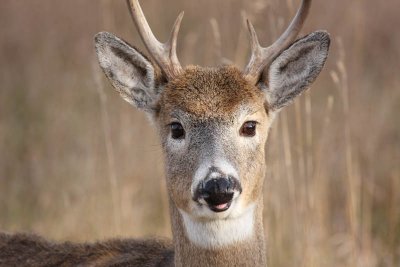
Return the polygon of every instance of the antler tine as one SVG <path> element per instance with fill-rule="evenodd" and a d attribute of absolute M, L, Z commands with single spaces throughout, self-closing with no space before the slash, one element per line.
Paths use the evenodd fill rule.
<path fill-rule="evenodd" d="M 268 55 L 268 48 L 263 48 L 259 43 L 257 35 L 255 31 L 254 27 L 251 22 L 247 18 L 247 25 L 249 32 L 250 41 L 251 47 L 251 56 L 249 62 L 244 71 L 245 76 L 251 81 L 254 81 L 254 85 L 256 83 L 262 71 L 267 64 L 266 60 Z"/>
<path fill-rule="evenodd" d="M 275 58 L 295 40 L 301 29 L 308 14 L 311 4 L 311 0 L 302 0 L 302 3 L 300 7 L 292 21 L 288 27 L 282 35 L 270 46 L 266 48 L 260 46 L 257 35 L 252 24 L 247 19 L 247 24 L 250 36 L 251 47 L 252 51 L 250 59 L 248 65 L 245 67 L 244 74 L 246 78 L 255 84 L 258 80 L 261 74 L 266 67 L 270 65 Z"/>
<path fill-rule="evenodd" d="M 181 12 L 177 18 L 174 25 L 169 38 L 166 43 L 162 43 L 157 40 L 152 31 L 144 15 L 138 0 L 128 0 L 128 4 L 130 8 L 131 14 L 136 26 L 143 41 L 152 58 L 153 58 L 160 67 L 167 77 L 168 79 L 172 79 L 178 75 L 182 72 L 182 67 L 178 59 L 176 51 L 177 42 L 177 38 L 184 13 L 185 12 Z"/>

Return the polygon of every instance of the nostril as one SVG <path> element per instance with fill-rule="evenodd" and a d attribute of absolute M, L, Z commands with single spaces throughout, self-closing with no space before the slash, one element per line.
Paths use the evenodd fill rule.
<path fill-rule="evenodd" d="M 209 194 L 217 192 L 218 188 L 217 182 L 216 179 L 212 179 L 208 181 L 207 181 L 204 187 L 204 191 L 205 193 L 209 193 Z"/>
<path fill-rule="evenodd" d="M 228 178 L 229 182 L 229 189 L 231 192 L 236 191 L 237 191 L 241 194 L 242 193 L 242 189 L 241 185 L 239 181 L 233 177 L 229 176 Z"/>
<path fill-rule="evenodd" d="M 230 175 L 228 178 L 229 183 L 231 186 L 235 184 L 235 183 L 232 177 Z"/>

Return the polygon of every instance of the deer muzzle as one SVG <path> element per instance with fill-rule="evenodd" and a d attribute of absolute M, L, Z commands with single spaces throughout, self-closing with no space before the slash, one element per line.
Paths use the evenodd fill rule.
<path fill-rule="evenodd" d="M 196 201 L 201 202 L 205 202 L 212 211 L 216 212 L 220 212 L 228 210 L 231 204 L 236 192 L 241 193 L 241 187 L 239 183 L 236 178 L 230 177 L 219 177 L 217 178 L 212 178 L 200 183 L 197 190 L 196 195 Z"/>

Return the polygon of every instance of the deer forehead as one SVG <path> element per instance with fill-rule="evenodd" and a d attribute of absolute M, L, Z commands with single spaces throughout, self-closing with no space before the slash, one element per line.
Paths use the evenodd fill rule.
<path fill-rule="evenodd" d="M 180 76 L 170 82 L 165 88 L 160 100 L 161 112 L 167 115 L 176 110 L 180 110 L 193 116 L 199 119 L 210 119 L 214 118 L 227 119 L 231 119 L 237 112 L 240 107 L 246 106 L 251 109 L 258 110 L 264 107 L 264 96 L 259 88 L 249 83 L 238 69 L 232 66 L 226 66 L 218 68 L 207 68 L 190 66 Z"/>

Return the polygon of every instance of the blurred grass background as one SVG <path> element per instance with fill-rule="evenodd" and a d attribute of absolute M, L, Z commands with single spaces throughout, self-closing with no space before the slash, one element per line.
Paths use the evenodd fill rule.
<path fill-rule="evenodd" d="M 132 108 L 113 91 L 97 65 L 93 45 L 93 36 L 100 31 L 111 31 L 145 51 L 134 27 L 124 1 L 43 0 L 35 1 L 1 0 L 0 7 L 0 231 L 32 231 L 56 240 L 90 241 L 112 237 L 171 236 L 160 146 L 156 135 L 143 114 Z M 319 29 L 329 30 L 333 41 L 327 64 L 313 88 L 280 114 L 273 127 L 268 143 L 268 173 L 265 185 L 265 226 L 270 266 L 361 266 L 400 266 L 400 33 L 400 2 L 396 0 L 376 1 L 372 0 L 332 1 L 315 0 L 303 34 Z M 140 2 L 158 39 L 165 40 L 179 11 L 185 10 L 178 51 L 182 63 L 216 66 L 226 57 L 242 67 L 246 62 L 249 51 L 243 17 L 249 17 L 254 24 L 263 44 L 272 42 L 292 17 L 300 1 L 256 0 L 182 1 L 145 0 Z"/>

